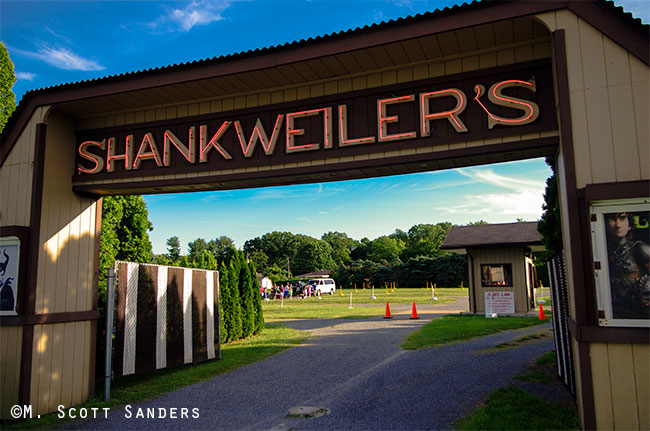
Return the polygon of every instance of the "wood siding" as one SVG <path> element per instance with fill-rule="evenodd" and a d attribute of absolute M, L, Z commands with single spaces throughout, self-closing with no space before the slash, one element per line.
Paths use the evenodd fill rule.
<path fill-rule="evenodd" d="M 38 108 L 18 139 L 16 144 L 8 155 L 7 159 L 0 169 L 0 226 L 29 226 L 32 187 L 33 167 L 36 133 L 36 125 L 42 122 L 48 108 Z"/>
<path fill-rule="evenodd" d="M 0 226 L 29 226 L 31 213 L 31 198 L 36 135 L 36 125 L 42 122 L 48 110 L 47 106 L 36 109 L 33 116 L 26 125 L 20 137 L 0 169 Z M 23 333 L 23 328 L 19 326 L 1 326 L 0 334 L 0 418 L 11 418 L 10 411 L 11 406 L 19 402 Z M 20 289 L 25 289 L 25 279 L 18 285 Z M 29 244 L 21 244 L 21 248 L 26 248 Z"/>
<path fill-rule="evenodd" d="M 87 400 L 90 396 L 89 389 L 89 379 L 94 377 L 94 370 L 90 370 L 91 356 L 91 323 L 86 321 L 44 325 L 35 325 L 34 330 L 33 359 L 32 368 L 30 405 L 32 405 L 34 414 L 42 414 L 55 411 L 59 405 L 72 406 L 77 405 Z"/>
<path fill-rule="evenodd" d="M 650 116 L 648 94 L 650 94 L 648 66 L 568 10 L 538 16 L 553 30 L 562 29 L 566 32 L 566 43 L 575 158 L 577 187 L 582 188 L 589 184 L 650 179 L 650 131 L 647 120 Z"/>
<path fill-rule="evenodd" d="M 10 418 L 10 408 L 19 402 L 20 367 L 21 359 L 23 327 L 7 326 L 2 326 L 0 332 L 0 418 Z"/>
<path fill-rule="evenodd" d="M 650 95 L 648 66 L 623 48 L 571 12 L 564 10 L 537 16 L 553 31 L 561 29 L 565 32 L 568 82 L 575 161 L 576 188 L 580 189 L 591 184 L 609 183 L 650 179 L 650 130 L 648 126 Z M 648 365 L 650 361 L 648 344 L 592 343 L 589 347 L 597 429 L 649 429 L 650 381 Z M 572 246 L 581 247 L 570 243 L 569 230 L 578 228 L 569 225 L 566 183 L 564 170 L 573 168 L 565 166 L 566 161 L 560 153 L 559 185 L 565 190 L 560 193 L 561 200 L 565 249 L 570 251 Z M 574 268 L 571 253 L 567 253 L 567 270 L 569 277 L 570 314 L 575 318 L 576 314 L 573 272 L 582 270 Z M 576 356 L 575 370 L 580 370 L 579 356 Z M 582 405 L 582 394 L 578 392 L 578 404 Z"/>
<path fill-rule="evenodd" d="M 645 430 L 650 429 L 650 403 L 646 402 L 649 398 L 650 386 L 650 345 L 619 343 L 592 343 L 590 349 L 594 388 L 594 395 L 596 418 L 599 429 L 636 429 Z"/>
<path fill-rule="evenodd" d="M 94 199 L 82 197 L 73 193 L 71 189 L 71 175 L 74 171 L 74 146 L 70 145 L 74 140 L 74 131 L 70 122 L 54 113 L 48 122 L 43 189 L 39 258 L 38 264 L 36 300 L 36 313 L 41 314 L 92 310 L 93 298 L 94 255 L 97 205 Z"/>
<path fill-rule="evenodd" d="M 74 171 L 74 132 L 71 121 L 53 111 L 47 119 L 48 124 L 46 142 L 41 221 L 36 289 L 36 314 L 89 311 L 95 307 L 96 287 L 94 283 L 97 203 L 94 199 L 81 197 L 71 191 L 71 175 Z M 94 353 L 92 326 L 90 321 L 75 322 L 43 325 L 36 325 L 34 329 L 31 386 L 30 393 L 35 415 L 55 411 L 58 405 L 76 405 L 88 399 L 91 386 L 90 382 L 94 377 L 94 370 L 90 370 L 91 358 Z"/>
<path fill-rule="evenodd" d="M 475 294 L 477 309 L 477 313 L 485 313 L 485 292 L 512 291 L 515 296 L 515 313 L 525 313 L 530 310 L 528 293 L 526 282 L 526 273 L 524 252 L 524 248 L 503 248 L 501 249 L 491 249 L 471 250 L 470 252 L 473 258 L 472 286 L 475 290 Z M 493 287 L 483 287 L 481 283 L 481 265 L 490 264 L 501 264 L 499 263 L 512 264 L 512 276 L 513 286 Z"/>

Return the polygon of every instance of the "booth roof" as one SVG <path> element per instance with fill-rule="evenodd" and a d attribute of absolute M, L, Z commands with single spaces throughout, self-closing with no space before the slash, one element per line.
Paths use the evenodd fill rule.
<path fill-rule="evenodd" d="M 441 247 L 443 249 L 491 248 L 496 247 L 529 246 L 538 246 L 542 244 L 540 234 L 537 230 L 537 222 L 518 222 L 516 223 L 493 224 L 464 226 L 453 226 L 447 235 Z"/>

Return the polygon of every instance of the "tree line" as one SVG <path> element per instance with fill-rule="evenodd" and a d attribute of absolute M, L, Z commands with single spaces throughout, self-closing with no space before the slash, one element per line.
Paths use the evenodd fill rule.
<path fill-rule="evenodd" d="M 275 231 L 246 241 L 241 252 L 252 262 L 260 275 L 267 276 L 277 283 L 291 279 L 299 275 L 320 270 L 332 270 L 331 276 L 342 286 L 351 286 L 365 282 L 381 285 L 385 282 L 395 281 L 404 287 L 424 287 L 428 281 L 443 286 L 459 285 L 468 281 L 466 257 L 443 251 L 440 247 L 452 225 L 448 222 L 434 224 L 419 224 L 412 226 L 407 232 L 397 229 L 391 234 L 372 239 L 364 238 L 357 240 L 342 232 L 327 232 L 319 239 L 307 235 Z M 235 247 L 233 242 L 227 235 L 208 240 L 199 237 L 188 243 L 188 254 L 181 255 L 181 243 L 176 235 L 166 240 L 167 253 L 151 256 L 154 263 L 190 267 L 205 268 L 212 260 L 221 261 Z M 486 224 L 485 220 L 470 224 Z"/>

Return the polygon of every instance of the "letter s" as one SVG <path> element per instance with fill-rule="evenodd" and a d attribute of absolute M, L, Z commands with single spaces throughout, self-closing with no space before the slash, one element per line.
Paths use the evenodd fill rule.
<path fill-rule="evenodd" d="M 125 408 L 125 418 L 127 418 L 127 419 L 132 417 L 131 406 L 132 405 L 126 405 Z"/>
<path fill-rule="evenodd" d="M 96 141 L 86 141 L 81 144 L 78 149 L 79 155 L 84 158 L 93 162 L 94 162 L 94 168 L 90 169 L 86 169 L 80 165 L 78 167 L 78 171 L 82 173 L 90 174 L 94 174 L 100 172 L 104 167 L 105 163 L 103 158 L 92 153 L 88 152 L 88 147 L 93 146 L 97 146 L 104 151 L 106 148 L 106 139 L 98 142 Z"/>
<path fill-rule="evenodd" d="M 479 103 L 488 115 L 488 128 L 491 129 L 498 124 L 509 126 L 516 126 L 532 123 L 539 115 L 539 106 L 534 102 L 510 96 L 503 95 L 502 91 L 507 88 L 514 87 L 519 87 L 526 88 L 536 93 L 535 80 L 533 76 L 529 81 L 513 80 L 508 80 L 499 82 L 492 85 L 488 92 L 488 97 L 491 102 L 496 105 L 520 110 L 525 112 L 520 117 L 516 118 L 509 118 L 498 116 L 490 112 L 479 99 L 484 94 L 485 88 L 481 85 L 476 85 L 474 89 L 476 94 L 474 100 Z"/>

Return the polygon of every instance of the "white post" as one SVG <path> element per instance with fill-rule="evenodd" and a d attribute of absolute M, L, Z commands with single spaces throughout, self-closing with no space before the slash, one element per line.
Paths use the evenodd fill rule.
<path fill-rule="evenodd" d="M 282 293 L 281 296 L 281 308 L 283 308 L 284 293 Z"/>
<path fill-rule="evenodd" d="M 372 287 L 372 294 L 371 299 L 376 299 L 374 292 L 374 284 Z"/>
<path fill-rule="evenodd" d="M 431 294 L 431 300 L 437 300 L 438 298 L 434 296 L 435 290 L 435 284 L 432 284 L 431 287 L 432 296 Z"/>
<path fill-rule="evenodd" d="M 112 375 L 112 365 L 111 361 L 112 357 L 112 342 L 113 328 L 114 286 L 115 276 L 113 267 L 109 267 L 107 275 L 107 291 L 106 314 L 105 366 L 105 368 L 104 402 L 110 400 L 110 386 Z"/>
<path fill-rule="evenodd" d="M 354 308 L 352 306 L 352 291 L 350 294 L 350 303 L 349 307 L 350 309 Z"/>

